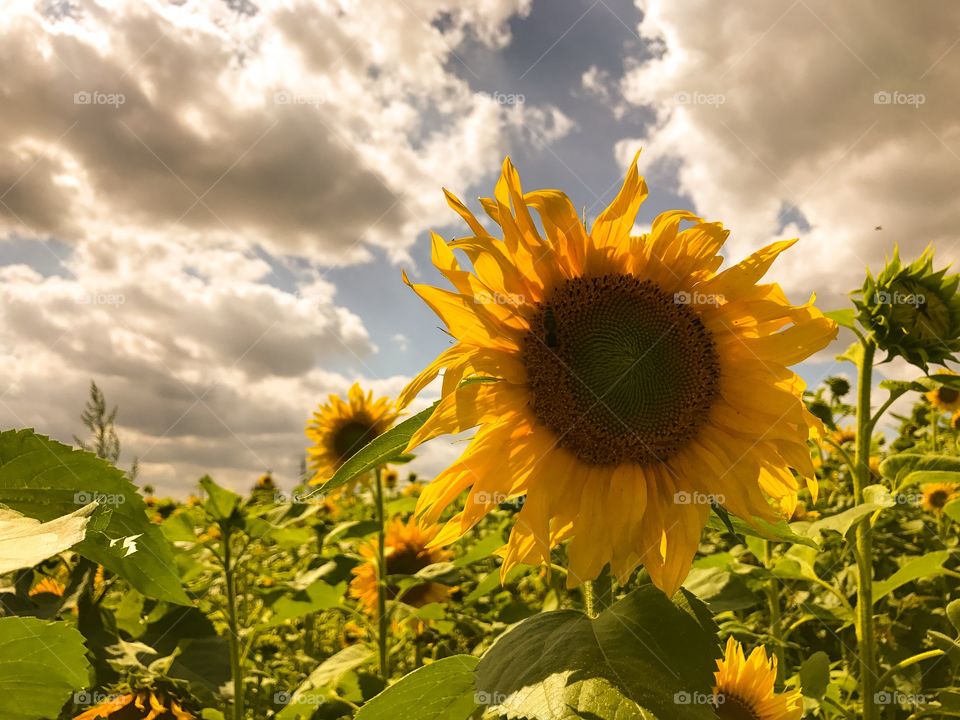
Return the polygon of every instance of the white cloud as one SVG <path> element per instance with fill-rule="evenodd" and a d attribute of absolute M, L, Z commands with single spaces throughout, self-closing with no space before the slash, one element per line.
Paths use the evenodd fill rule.
<path fill-rule="evenodd" d="M 687 0 L 652 0 L 638 4 L 646 11 L 638 31 L 663 53 L 629 70 L 620 87 L 629 103 L 655 108 L 658 117 L 645 139 L 620 142 L 618 153 L 626 160 L 641 141 L 646 149 L 641 157 L 653 185 L 677 177 L 680 192 L 690 198 L 698 211 L 731 227 L 730 253 L 737 257 L 775 238 L 801 235 L 801 244 L 778 262 L 772 274 L 799 297 L 816 288 L 827 303 L 843 303 L 843 294 L 862 283 L 864 263 L 878 269 L 896 241 L 911 258 L 930 242 L 936 243 L 941 264 L 956 259 L 960 208 L 953 197 L 960 184 L 960 126 L 954 98 L 960 74 L 960 46 L 956 44 L 960 6 L 948 4 L 906 5 L 892 1 L 835 3 L 824 0 L 781 0 L 760 4 L 705 4 Z M 811 227 L 806 233 L 792 223 L 801 215 Z"/>

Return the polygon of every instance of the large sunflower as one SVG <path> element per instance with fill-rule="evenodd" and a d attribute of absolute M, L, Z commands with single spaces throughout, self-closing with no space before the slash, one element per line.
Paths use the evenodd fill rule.
<path fill-rule="evenodd" d="M 401 408 L 444 369 L 442 400 L 407 449 L 439 435 L 480 427 L 463 456 L 424 489 L 416 511 L 425 525 L 433 524 L 462 491 L 470 490 L 464 509 L 448 521 L 434 543 L 447 543 L 467 532 L 481 517 L 508 497 L 526 496 L 504 552 L 503 574 L 518 563 L 548 562 L 551 547 L 570 537 L 568 582 L 572 585 L 595 578 L 607 562 L 622 581 L 642 561 L 658 587 L 672 594 L 686 577 L 713 499 L 741 517 L 774 519 L 793 510 L 798 487 L 791 466 L 815 489 L 814 471 L 806 441 L 823 429 L 800 400 L 805 383 L 786 367 L 825 347 L 837 334 L 836 325 L 811 304 L 792 306 L 777 284 L 756 284 L 791 241 L 776 242 L 720 273 L 720 250 L 728 234 L 719 223 L 708 223 L 686 211 L 660 214 L 648 235 L 631 235 L 637 210 L 648 192 L 633 163 L 619 194 L 587 232 L 570 200 L 556 189 L 523 193 L 516 170 L 507 159 L 493 197 L 480 200 L 485 210 L 502 229 L 503 239 L 493 237 L 458 199 L 447 193 L 448 204 L 467 222 L 474 235 L 448 243 L 433 234 L 433 262 L 456 288 L 455 293 L 419 284 L 411 286 L 444 321 L 456 342 L 410 383 L 401 396 Z M 461 268 L 453 250 L 464 252 L 473 272 Z M 530 213 L 538 212 L 543 234 Z"/>
<path fill-rule="evenodd" d="M 428 546 L 437 534 L 437 529 L 423 531 L 412 517 L 406 523 L 399 519 L 391 520 L 386 529 L 385 546 L 386 576 L 397 575 L 411 576 L 430 565 L 451 559 L 452 552 Z M 355 577 L 350 584 L 350 595 L 358 599 L 366 612 L 373 617 L 377 616 L 378 606 L 377 544 L 371 541 L 360 548 L 366 561 L 351 570 Z M 387 598 L 418 608 L 430 603 L 445 600 L 451 591 L 446 585 L 434 582 L 426 582 L 417 585 L 401 587 L 387 584 Z"/>
<path fill-rule="evenodd" d="M 141 690 L 111 698 L 87 710 L 74 718 L 74 720 L 197 720 L 196 716 L 185 710 L 177 700 L 160 691 Z"/>
<path fill-rule="evenodd" d="M 358 384 L 354 384 L 349 390 L 346 402 L 338 395 L 330 395 L 328 403 L 320 405 L 306 426 L 305 435 L 314 443 L 308 450 L 308 464 L 314 475 L 309 484 L 319 484 L 327 480 L 346 460 L 372 440 L 390 428 L 397 416 L 395 405 L 389 398 L 382 397 L 375 400 L 371 390 L 365 394 Z"/>
<path fill-rule="evenodd" d="M 721 720 L 800 720 L 803 710 L 801 693 L 797 690 L 777 695 L 774 691 L 777 669 L 776 656 L 769 659 L 763 646 L 756 647 L 747 658 L 740 644 L 731 637 L 727 641 L 724 657 L 717 660 L 718 669 L 715 674 L 714 696 L 716 713 Z"/>

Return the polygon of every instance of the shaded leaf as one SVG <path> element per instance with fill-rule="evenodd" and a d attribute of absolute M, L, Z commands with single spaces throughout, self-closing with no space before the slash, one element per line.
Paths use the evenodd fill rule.
<path fill-rule="evenodd" d="M 416 669 L 373 698 L 358 711 L 355 720 L 395 720 L 399 718 L 416 718 L 420 720 L 468 720 L 477 708 L 474 672 L 479 659 L 468 655 L 453 655 Z"/>

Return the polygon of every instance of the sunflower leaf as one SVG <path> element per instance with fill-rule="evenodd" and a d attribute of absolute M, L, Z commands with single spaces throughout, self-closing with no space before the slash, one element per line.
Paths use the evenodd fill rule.
<path fill-rule="evenodd" d="M 405 450 L 411 438 L 431 416 L 437 404 L 430 407 L 410 417 L 374 439 L 358 451 L 337 470 L 331 478 L 318 487 L 314 492 L 319 493 L 329 492 L 346 484 L 358 477 L 384 464 L 405 456 Z"/>
<path fill-rule="evenodd" d="M 542 718 L 595 717 L 639 720 L 647 709 L 658 717 L 680 720 L 704 720 L 715 717 L 709 704 L 715 659 L 720 652 L 710 614 L 692 595 L 682 590 L 677 605 L 650 584 L 639 588 L 592 619 L 575 610 L 563 610 L 541 613 L 526 620 L 501 635 L 477 666 L 477 695 L 493 713 L 511 718 L 532 717 Z"/>
<path fill-rule="evenodd" d="M 0 675 L 0 716 L 5 720 L 30 720 L 59 717 L 62 706 L 73 692 L 87 685 L 89 664 L 85 656 L 86 650 L 83 637 L 77 630 L 62 622 L 47 622 L 27 617 L 0 617 L 0 665 L 4 669 Z"/>
<path fill-rule="evenodd" d="M 798 534 L 792 530 L 789 524 L 782 520 L 776 523 L 770 523 L 758 518 L 754 518 L 753 525 L 740 518 L 729 514 L 728 519 L 736 536 L 755 537 L 774 541 L 805 545 L 814 548 L 820 547 L 814 539 L 808 536 Z M 725 523 L 717 516 L 710 516 L 706 525 L 712 529 L 729 532 Z"/>
<path fill-rule="evenodd" d="M 854 329 L 856 328 L 856 312 L 854 308 L 844 309 L 824 312 L 824 315 L 843 327 Z"/>
<path fill-rule="evenodd" d="M 393 720 L 397 718 L 417 718 L 421 720 L 466 720 L 472 716 L 477 707 L 477 700 L 483 697 L 474 690 L 474 671 L 479 659 L 468 655 L 453 655 L 419 668 L 405 676 L 365 704 L 356 715 L 356 720 Z"/>
<path fill-rule="evenodd" d="M 182 587 L 172 548 L 159 526 L 149 521 L 144 501 L 133 484 L 122 471 L 91 453 L 75 449 L 28 430 L 0 431 L 0 503 L 19 513 L 43 522 L 66 515 L 94 501 L 111 510 L 108 522 L 103 526 L 93 520 L 88 526 L 85 539 L 74 546 L 76 552 L 127 580 L 134 588 L 149 597 L 181 604 L 190 604 Z"/>
<path fill-rule="evenodd" d="M 876 603 L 891 592 L 908 583 L 916 580 L 941 574 L 944 572 L 943 564 L 950 556 L 950 550 L 929 552 L 919 557 L 914 557 L 909 560 L 887 579 L 873 583 L 873 602 Z"/>

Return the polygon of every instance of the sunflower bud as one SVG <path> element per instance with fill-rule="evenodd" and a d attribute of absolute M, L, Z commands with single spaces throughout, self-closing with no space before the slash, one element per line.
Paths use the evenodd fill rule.
<path fill-rule="evenodd" d="M 955 360 L 954 353 L 960 351 L 960 298 L 957 293 L 960 275 L 946 275 L 947 268 L 933 271 L 933 251 L 929 247 L 918 259 L 908 266 L 902 264 L 896 249 L 892 258 L 876 277 L 869 273 L 863 287 L 854 300 L 860 323 L 871 332 L 878 347 L 888 353 L 887 359 L 901 357 L 926 371 L 929 363 L 939 364 Z"/>

